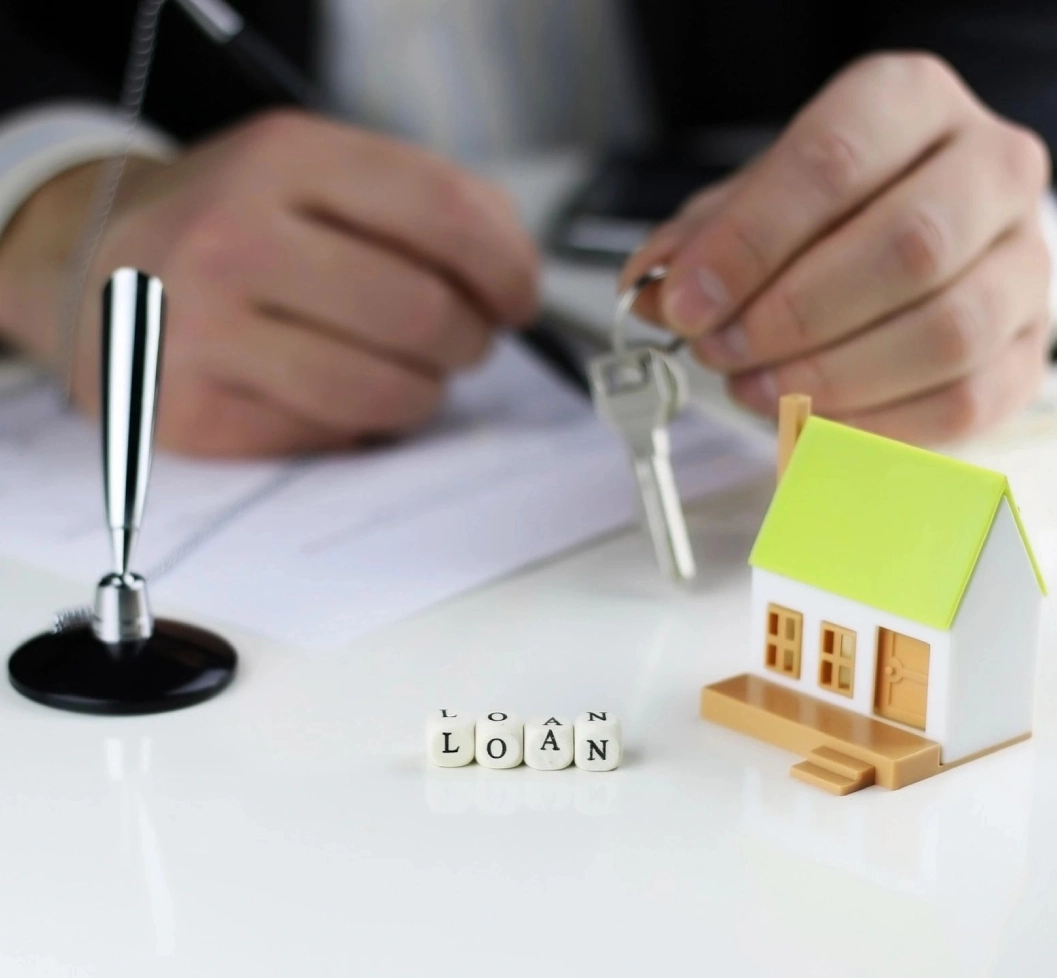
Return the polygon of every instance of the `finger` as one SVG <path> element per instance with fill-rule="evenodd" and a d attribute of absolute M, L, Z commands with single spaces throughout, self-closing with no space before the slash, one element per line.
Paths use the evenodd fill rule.
<path fill-rule="evenodd" d="M 443 393 L 441 380 L 337 340 L 314 329 L 260 314 L 234 325 L 214 342 L 212 362 L 208 366 L 209 375 L 255 392 L 303 420 L 350 437 L 404 432 L 422 424 L 437 410 Z"/>
<path fill-rule="evenodd" d="M 538 257 L 536 247 L 506 198 L 498 189 L 439 157 L 392 139 L 292 111 L 270 112 L 249 125 L 250 138 L 260 141 L 261 151 L 284 182 L 296 206 L 347 229 L 373 235 L 442 270 L 456 280 L 499 321 L 518 324 L 532 318 L 537 302 Z M 304 167 L 304 159 L 313 159 L 313 167 Z"/>
<path fill-rule="evenodd" d="M 907 311 L 831 347 L 779 365 L 733 377 L 730 385 L 732 397 L 760 413 L 776 415 L 778 398 L 785 393 L 809 394 L 817 411 L 830 415 L 879 407 L 948 384 L 980 368 L 1030 322 L 1036 321 L 1046 313 L 1050 254 L 1037 226 L 1032 224 L 1005 238 L 948 288 Z"/>
<path fill-rule="evenodd" d="M 267 260 L 253 264 L 251 290 L 257 303 L 290 319 L 311 321 L 330 332 L 337 340 L 351 340 L 357 345 L 425 371 L 446 372 L 474 364 L 484 356 L 493 336 L 482 311 L 439 275 L 390 250 L 295 215 L 285 215 L 274 233 Z"/>
<path fill-rule="evenodd" d="M 671 218 L 656 227 L 643 245 L 630 256 L 621 273 L 619 282 L 621 288 L 626 288 L 650 268 L 665 261 L 679 245 L 703 223 L 712 217 L 730 197 L 743 175 L 739 173 L 693 195 L 681 206 Z"/>
<path fill-rule="evenodd" d="M 954 383 L 899 404 L 840 417 L 841 421 L 889 437 L 925 445 L 940 444 L 962 439 L 980 432 L 1011 415 L 1031 401 L 1038 389 L 1046 369 L 1049 330 L 1047 320 L 1041 320 L 1026 331 L 1021 333 L 997 356 L 982 369 Z"/>
<path fill-rule="evenodd" d="M 340 433 L 309 422 L 252 393 L 209 383 L 194 391 L 181 390 L 178 396 L 167 396 L 163 385 L 158 428 L 158 442 L 161 447 L 182 454 L 222 458 L 239 458 L 281 456 L 330 450 L 349 444 L 349 439 Z"/>
<path fill-rule="evenodd" d="M 698 351 L 707 362 L 720 368 L 774 362 L 828 345 L 929 294 L 953 279 L 997 238 L 1028 216 L 1035 217 L 1046 171 L 1046 156 L 1033 138 L 1007 139 L 990 128 L 974 127 L 950 142 L 934 157 L 797 260 L 747 308 L 735 322 L 699 340 Z"/>
<path fill-rule="evenodd" d="M 857 63 L 834 80 L 795 119 L 722 210 L 676 257 L 662 295 L 665 322 L 684 336 L 698 336 L 724 321 L 810 242 L 852 212 L 983 111 L 950 69 L 931 55 L 878 55 Z"/>
<path fill-rule="evenodd" d="M 673 257 L 707 220 L 715 214 L 732 193 L 741 174 L 694 195 L 670 220 L 658 226 L 640 249 L 629 258 L 620 276 L 619 290 L 623 291 L 636 281 L 648 270 L 657 265 L 668 265 Z M 659 322 L 661 318 L 659 302 L 660 288 L 656 285 L 644 289 L 635 304 L 634 313 L 651 322 Z"/>

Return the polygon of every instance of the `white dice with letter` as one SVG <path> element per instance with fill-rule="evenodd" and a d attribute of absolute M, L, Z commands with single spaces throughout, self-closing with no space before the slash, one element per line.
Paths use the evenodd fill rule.
<path fill-rule="evenodd" d="M 473 717 L 456 710 L 441 709 L 428 714 L 425 730 L 427 756 L 433 765 L 441 767 L 460 767 L 468 764 L 474 759 L 475 749 L 475 723 Z"/>
<path fill-rule="evenodd" d="M 589 771 L 611 771 L 618 767 L 621 761 L 622 745 L 620 725 L 615 715 L 607 711 L 584 712 L 576 718 L 574 726 L 575 754 L 575 763 L 578 768 Z"/>
<path fill-rule="evenodd" d="M 503 769 L 516 767 L 522 763 L 524 730 L 522 724 L 514 715 L 499 711 L 493 711 L 478 719 L 476 725 L 476 745 L 475 754 L 478 764 L 488 768 Z"/>
<path fill-rule="evenodd" d="M 548 771 L 560 770 L 567 767 L 573 762 L 574 752 L 573 724 L 564 719 L 552 716 L 545 716 L 526 721 L 524 729 L 524 760 L 529 767 L 537 770 Z"/>

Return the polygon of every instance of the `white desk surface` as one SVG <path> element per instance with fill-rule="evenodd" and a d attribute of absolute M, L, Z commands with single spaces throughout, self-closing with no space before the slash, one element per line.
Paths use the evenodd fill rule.
<path fill-rule="evenodd" d="M 676 593 L 658 580 L 644 539 L 625 533 L 379 632 L 336 655 L 312 656 L 223 629 L 242 651 L 241 673 L 231 691 L 199 708 L 154 717 L 108 719 L 53 712 L 0 685 L 0 971 L 5 978 L 189 976 L 467 976 L 610 975 L 957 976 L 1051 976 L 1057 970 L 1057 619 L 1048 601 L 1039 664 L 1037 726 L 1033 740 L 897 792 L 872 788 L 840 800 L 790 779 L 795 757 L 697 719 L 700 685 L 742 670 L 747 630 L 747 553 L 771 489 L 762 484 L 693 509 L 691 527 L 706 573 L 695 593 Z M 530 713 L 609 708 L 623 717 L 629 757 L 614 774 L 427 769 L 421 749 L 423 715 L 437 706 Z M 1057 440 L 1052 409 L 1046 408 L 964 453 L 1009 472 L 1050 581 L 1057 582 L 1057 496 L 1052 487 Z M 0 648 L 10 648 L 47 624 L 54 609 L 84 602 L 88 586 L 0 560 Z"/>

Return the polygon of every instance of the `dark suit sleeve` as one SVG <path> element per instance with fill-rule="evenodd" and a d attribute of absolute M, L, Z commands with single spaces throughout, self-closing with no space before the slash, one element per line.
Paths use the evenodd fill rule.
<path fill-rule="evenodd" d="M 0 116 L 36 103 L 59 99 L 82 98 L 109 100 L 117 94 L 101 81 L 44 45 L 28 31 L 11 21 L 9 15 L 0 12 Z"/>
<path fill-rule="evenodd" d="M 720 125 L 760 125 L 779 128 L 837 72 L 856 59 L 879 50 L 929 50 L 947 59 L 991 108 L 1038 131 L 1057 157 L 1057 0 L 735 0 L 628 0 L 633 32 L 639 40 L 644 72 L 662 135 L 677 143 L 702 128 Z"/>
<path fill-rule="evenodd" d="M 875 48 L 916 48 L 932 51 L 951 63 L 983 101 L 996 111 L 1039 132 L 1057 158 L 1057 1 L 1009 0 L 1002 2 L 945 4 L 889 2 L 875 24 Z"/>
<path fill-rule="evenodd" d="M 89 98 L 117 102 L 126 66 L 138 0 L 0 0 L 0 113 L 52 99 Z M 266 106 L 267 98 L 232 66 L 173 3 L 167 3 L 161 14 L 145 104 L 145 116 L 158 126 L 183 140 L 196 138 Z M 306 72 L 311 72 L 315 31 L 314 4 L 305 0 L 235 0 L 246 19 Z"/>

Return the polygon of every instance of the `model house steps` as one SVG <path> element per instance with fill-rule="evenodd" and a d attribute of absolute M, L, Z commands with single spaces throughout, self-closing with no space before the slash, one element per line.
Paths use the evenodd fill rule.
<path fill-rule="evenodd" d="M 811 751 L 806 759 L 791 768 L 790 773 L 796 779 L 821 788 L 837 795 L 845 795 L 872 785 L 875 779 L 875 768 L 869 763 L 824 746 Z"/>

